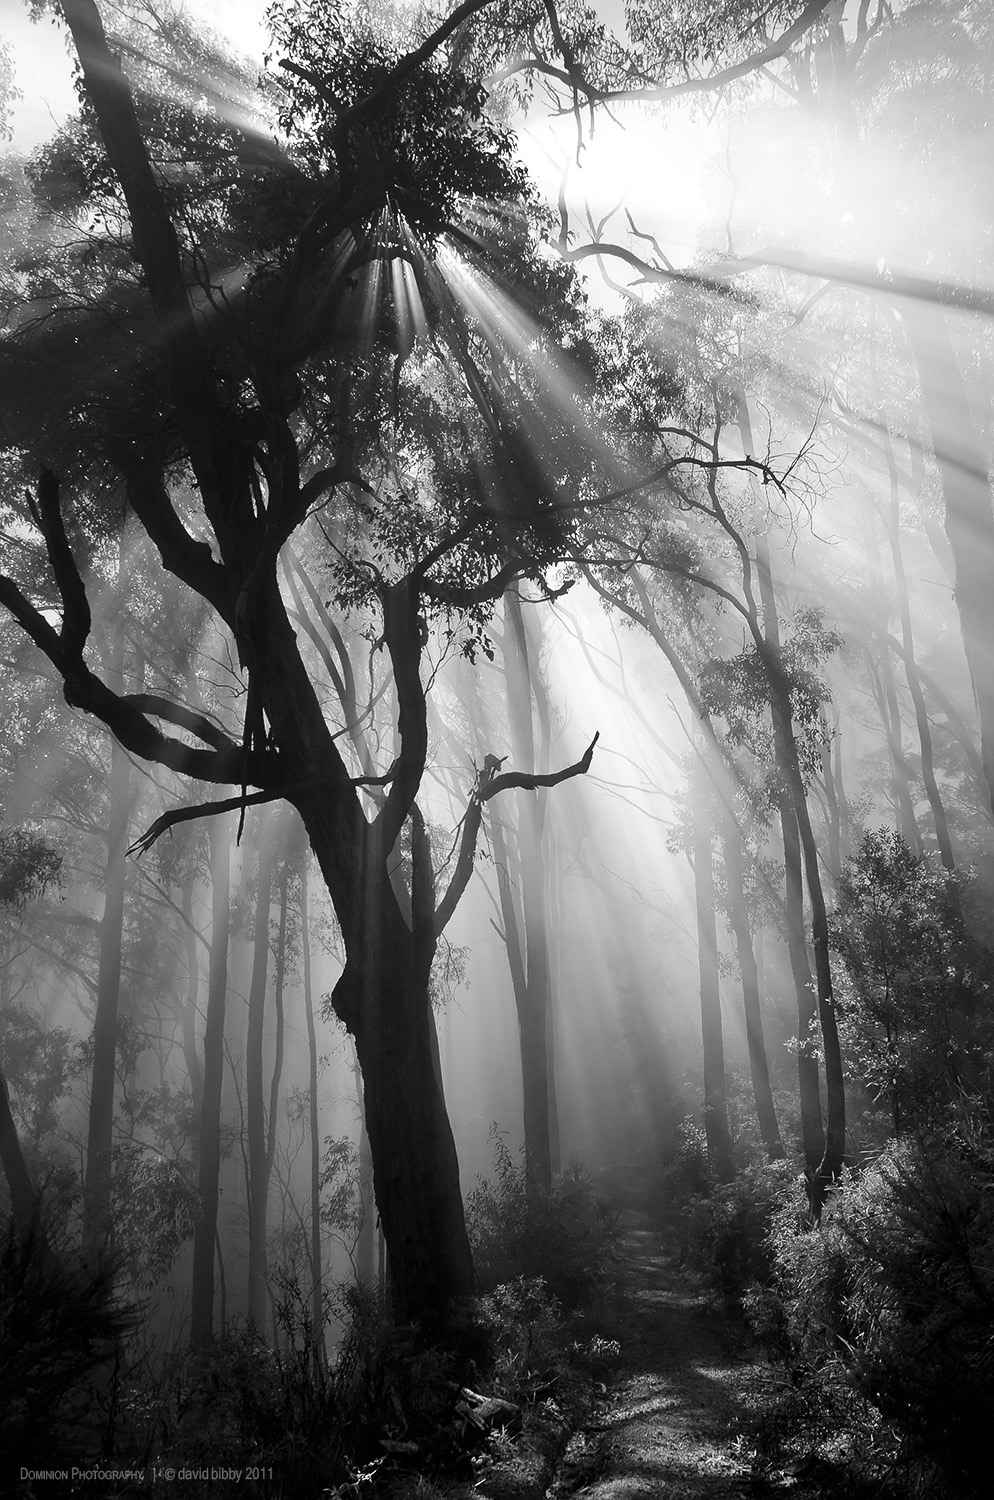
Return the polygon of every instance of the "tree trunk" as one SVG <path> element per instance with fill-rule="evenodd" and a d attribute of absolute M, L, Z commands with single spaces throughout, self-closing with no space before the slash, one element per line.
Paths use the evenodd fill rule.
<path fill-rule="evenodd" d="M 552 1155 L 550 1123 L 549 1000 L 550 974 L 545 904 L 545 877 L 542 842 L 544 815 L 544 792 L 517 792 L 517 834 L 523 923 L 518 938 L 523 938 L 524 988 L 515 987 L 518 1017 L 523 1093 L 525 1161 L 528 1180 L 547 1190 L 552 1184 Z M 532 711 L 532 682 L 524 620 L 517 594 L 505 594 L 504 662 L 511 744 L 515 768 L 532 774 L 536 769 Z"/>
<path fill-rule="evenodd" d="M 732 1175 L 732 1151 L 727 1110 L 719 979 L 712 849 L 712 819 L 704 791 L 695 797 L 692 787 L 694 840 L 693 856 L 700 981 L 700 997 L 704 1082 L 704 1123 L 709 1167 L 716 1182 L 726 1182 Z"/>
<path fill-rule="evenodd" d="M 731 816 L 725 816 L 722 824 L 730 924 L 734 937 L 741 979 L 751 1079 L 758 1123 L 764 1147 L 770 1160 L 781 1159 L 785 1154 L 772 1093 L 762 1014 L 759 978 L 745 894 L 742 834 Z"/>
<path fill-rule="evenodd" d="M 279 885 L 280 899 L 274 974 L 274 994 L 275 1016 L 273 1068 L 271 1073 L 267 1121 L 266 1152 L 265 1167 L 266 1172 L 265 1185 L 267 1193 L 272 1174 L 278 1137 L 279 1104 L 285 1049 L 285 988 L 289 907 L 289 855 L 284 845 L 282 875 Z"/>
<path fill-rule="evenodd" d="M 822 778 L 825 790 L 827 813 L 828 862 L 833 884 L 836 887 L 842 870 L 842 811 L 833 766 L 833 753 L 839 736 L 837 724 L 833 735 L 829 736 L 826 723 L 825 734 L 826 742 L 822 752 Z"/>
<path fill-rule="evenodd" d="M 113 1124 L 116 1077 L 118 1013 L 120 994 L 130 787 L 130 763 L 123 749 L 113 740 L 111 748 L 111 764 L 104 908 L 99 929 L 98 989 L 93 1032 L 93 1058 L 84 1191 L 83 1230 L 84 1255 L 95 1261 L 108 1247 L 113 1230 L 112 1203 Z M 123 641 L 114 647 L 119 672 Z"/>
<path fill-rule="evenodd" d="M 887 622 L 882 620 L 880 661 L 881 679 L 881 717 L 891 756 L 893 789 L 897 813 L 897 826 L 905 842 L 916 856 L 921 854 L 921 844 L 911 791 L 911 777 L 903 743 L 903 727 L 894 673 L 887 641 Z"/>
<path fill-rule="evenodd" d="M 311 1312 L 315 1345 L 322 1362 L 325 1354 L 320 1198 L 321 1147 L 318 1102 L 318 1058 L 313 1000 L 313 982 L 309 928 L 308 852 L 303 841 L 299 850 L 300 868 L 300 890 L 301 956 L 303 975 L 303 992 L 308 1050 L 308 1094 L 310 1189 L 310 1253 L 312 1284 L 311 1297 Z"/>
<path fill-rule="evenodd" d="M 337 1012 L 353 1035 L 363 1078 L 364 1109 L 373 1165 L 374 1194 L 390 1256 L 394 1316 L 399 1322 L 442 1319 L 449 1301 L 473 1295 L 474 1275 L 464 1217 L 455 1145 L 435 1071 L 429 1029 L 434 1027 L 428 992 L 429 972 L 393 899 L 384 870 L 378 894 L 382 919 L 364 962 L 350 959 L 332 997 Z"/>
<path fill-rule="evenodd" d="M 818 1061 L 814 1051 L 814 1027 L 817 1017 L 815 986 L 810 967 L 805 930 L 803 894 L 803 869 L 797 824 L 789 797 L 784 793 L 778 798 L 785 871 L 785 917 L 788 955 L 794 987 L 798 1018 L 797 1065 L 802 1148 L 809 1172 L 814 1173 L 822 1159 L 825 1146 Z"/>
<path fill-rule="evenodd" d="M 224 1029 L 228 973 L 228 948 L 230 917 L 230 842 L 232 826 L 230 816 L 211 818 L 209 825 L 212 907 L 212 924 L 209 963 L 207 1015 L 205 1021 L 202 1108 L 199 1135 L 200 1146 L 199 1179 L 200 1214 L 195 1228 L 191 1301 L 191 1342 L 197 1347 L 213 1337 L 215 1247 L 218 1236 L 218 1183 L 221 1153 L 221 1101 L 224 1065 Z"/>
<path fill-rule="evenodd" d="M 935 775 L 932 738 L 927 709 L 915 658 L 910 599 L 904 567 L 900 536 L 899 482 L 890 434 L 884 426 L 886 456 L 890 488 L 890 510 L 886 528 L 889 540 L 898 601 L 905 673 L 913 703 L 921 753 L 922 778 L 933 819 L 940 856 L 945 869 L 951 872 L 956 868 L 947 819 Z"/>
<path fill-rule="evenodd" d="M 864 533 L 871 578 L 870 614 L 874 631 L 879 643 L 879 677 L 868 647 L 867 660 L 891 761 L 891 781 L 897 831 L 917 856 L 922 852 L 911 792 L 911 776 L 904 752 L 901 716 L 889 645 L 889 607 L 876 527 L 876 515 L 874 506 L 866 513 Z"/>
<path fill-rule="evenodd" d="M 15 1122 L 11 1111 L 6 1079 L 0 1070 L 0 1160 L 9 1190 L 13 1222 L 18 1234 L 23 1237 L 40 1233 L 39 1214 L 39 1202 L 21 1148 Z"/>
<path fill-rule="evenodd" d="M 267 1246 L 268 1173 L 266 1131 L 266 1111 L 263 1080 L 263 1049 L 270 935 L 269 927 L 272 892 L 274 826 L 271 808 L 263 808 L 257 820 L 256 837 L 258 852 L 256 905 L 253 942 L 253 962 L 250 983 L 246 1048 L 246 1102 L 248 1157 L 248 1321 L 261 1333 L 265 1327 L 268 1286 Z"/>
<path fill-rule="evenodd" d="M 360 1131 L 358 1149 L 359 1190 L 362 1204 L 362 1219 L 356 1249 L 356 1277 L 359 1284 L 371 1289 L 380 1284 L 376 1265 L 377 1253 L 376 1245 L 378 1217 L 373 1189 L 373 1171 L 368 1132 L 366 1127 L 364 1094 L 361 1069 L 356 1055 L 353 1070 L 360 1116 Z"/>
<path fill-rule="evenodd" d="M 940 309 L 908 299 L 900 308 L 919 375 L 924 413 L 929 425 L 945 498 L 946 528 L 955 568 L 955 596 L 962 636 L 980 721 L 981 755 L 988 795 L 994 810 L 994 657 L 990 648 L 994 637 L 994 523 L 986 456 L 977 434 L 945 317 Z"/>
<path fill-rule="evenodd" d="M 835 1012 L 831 972 L 827 910 L 821 880 L 816 842 L 814 837 L 796 743 L 793 732 L 789 685 L 783 670 L 769 550 L 765 537 L 757 542 L 757 566 L 764 614 L 764 662 L 771 693 L 775 745 L 780 771 L 784 777 L 802 853 L 812 917 L 812 931 L 818 1011 L 825 1062 L 826 1094 L 826 1126 L 824 1154 L 810 1183 L 812 1211 L 818 1217 L 827 1189 L 841 1173 L 845 1152 L 845 1100 L 844 1075 Z"/>

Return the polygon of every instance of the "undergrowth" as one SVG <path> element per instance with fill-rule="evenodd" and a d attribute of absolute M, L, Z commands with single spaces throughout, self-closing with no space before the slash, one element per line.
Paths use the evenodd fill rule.
<path fill-rule="evenodd" d="M 467 1328 L 461 1322 L 447 1342 L 430 1342 L 416 1328 L 391 1326 L 377 1294 L 354 1285 L 327 1294 L 322 1327 L 314 1325 L 310 1293 L 289 1270 L 271 1273 L 278 1348 L 237 1320 L 200 1348 L 178 1347 L 154 1366 L 129 1352 L 132 1327 L 114 1302 L 112 1276 L 95 1283 L 40 1270 L 12 1236 L 0 1264 L 0 1314 L 6 1363 L 0 1372 L 2 1437 L 19 1464 L 44 1452 L 46 1468 L 65 1458 L 144 1472 L 140 1492 L 150 1500 L 173 1500 L 180 1475 L 187 1497 L 294 1496 L 426 1495 L 454 1479 L 469 1485 L 513 1469 L 515 1444 L 562 1442 L 592 1380 L 611 1360 L 612 1346 L 585 1333 L 575 1311 L 595 1305 L 613 1261 L 614 1226 L 583 1173 L 571 1166 L 546 1193 L 534 1189 L 496 1135 L 496 1174 L 471 1196 L 467 1214 L 482 1285 Z M 98 1479 L 66 1489 L 67 1493 L 108 1497 L 133 1493 L 133 1481 Z M 30 1480 L 18 1488 L 13 1471 L 4 1493 L 33 1495 Z"/>
<path fill-rule="evenodd" d="M 577 1162 L 570 1162 L 547 1189 L 529 1181 L 524 1161 L 515 1162 L 500 1131 L 495 1125 L 491 1131 L 494 1153 L 493 1179 L 481 1179 L 466 1201 L 466 1218 L 477 1274 L 478 1290 L 484 1293 L 519 1278 L 541 1279 L 552 1296 L 567 1308 L 582 1309 L 594 1306 L 610 1277 L 618 1239 L 614 1216 L 598 1199 L 592 1181 Z"/>

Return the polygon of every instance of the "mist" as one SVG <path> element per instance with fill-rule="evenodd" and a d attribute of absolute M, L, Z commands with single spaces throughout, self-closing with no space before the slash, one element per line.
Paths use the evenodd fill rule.
<path fill-rule="evenodd" d="M 11 13 L 0 42 L 0 649 L 7 701 L 0 741 L 0 1350 L 6 1363 L 3 1478 L 10 1494 L 392 1495 L 691 1493 L 720 1500 L 746 1483 L 830 1494 L 980 1496 L 986 1479 L 969 1455 L 991 1388 L 994 905 L 994 374 L 990 125 L 992 18 L 984 4 L 736 6 L 714 15 L 682 6 L 536 7 L 278 4 L 268 10 L 67 1 Z"/>

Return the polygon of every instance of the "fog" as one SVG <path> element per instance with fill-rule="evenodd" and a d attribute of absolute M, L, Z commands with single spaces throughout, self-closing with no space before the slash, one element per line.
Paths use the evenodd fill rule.
<path fill-rule="evenodd" d="M 295 1347 L 290 1304 L 306 1311 L 319 1369 L 347 1342 L 358 1286 L 406 1325 L 469 1295 L 487 1252 L 473 1195 L 512 1165 L 525 1204 L 579 1184 L 608 1211 L 682 1224 L 677 1175 L 692 1160 L 722 1188 L 760 1163 L 786 1161 L 814 1223 L 845 1176 L 903 1134 L 909 1106 L 874 1068 L 901 1048 L 900 1023 L 869 1005 L 851 931 L 854 869 L 899 834 L 890 866 L 947 881 L 966 943 L 989 937 L 994 779 L 994 379 L 989 17 L 983 7 L 830 5 L 788 46 L 754 16 L 739 38 L 718 17 L 702 42 L 688 15 L 602 12 L 616 39 L 525 28 L 509 42 L 470 21 L 413 96 L 382 71 L 425 34 L 420 13 L 357 8 L 343 21 L 275 6 L 274 70 L 260 90 L 258 18 L 233 6 L 209 17 L 224 39 L 202 44 L 140 4 L 100 7 L 139 98 L 128 152 L 113 141 L 118 72 L 75 37 L 95 107 L 79 122 L 59 30 L 4 1 L 5 110 L 0 635 L 6 707 L 0 738 L 0 1066 L 6 1082 L 2 1206 L 12 1225 L 111 1275 L 141 1310 L 128 1358 L 161 1371 L 173 1353 L 245 1327 L 284 1353 Z M 128 177 L 143 140 L 155 171 Z M 980 1039 L 947 1049 L 981 1065 Z"/>

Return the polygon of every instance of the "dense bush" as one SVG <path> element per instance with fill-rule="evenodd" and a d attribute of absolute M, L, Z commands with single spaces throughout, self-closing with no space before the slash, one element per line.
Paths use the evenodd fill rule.
<path fill-rule="evenodd" d="M 138 1381 L 126 1397 L 131 1423 L 127 1449 L 155 1467 L 204 1469 L 225 1461 L 240 1469 L 272 1470 L 286 1495 L 316 1494 L 331 1486 L 347 1486 L 393 1462 L 392 1455 L 412 1456 L 426 1469 L 453 1456 L 443 1434 L 453 1412 L 452 1355 L 416 1340 L 411 1330 L 388 1326 L 376 1297 L 359 1287 L 348 1287 L 328 1299 L 327 1314 L 345 1327 L 342 1340 L 330 1358 L 315 1333 L 303 1293 L 290 1276 L 282 1279 L 276 1308 L 282 1343 L 276 1351 L 251 1328 L 232 1324 L 219 1338 L 196 1352 L 176 1351 L 157 1381 Z M 272 1493 L 267 1480 L 254 1484 L 243 1479 L 228 1486 L 240 1495 Z M 225 1483 L 215 1483 L 202 1493 L 227 1494 Z"/>
<path fill-rule="evenodd" d="M 840 880 L 832 941 L 845 965 L 837 986 L 842 1035 L 851 1069 L 871 1096 L 887 1107 L 895 1135 L 934 1122 L 963 1094 L 989 1089 L 994 1042 L 994 1012 L 990 1003 L 994 982 L 994 955 L 989 920 L 991 894 L 978 871 L 964 868 L 951 875 L 926 856 L 916 856 L 896 833 L 880 829 L 866 834 Z"/>
<path fill-rule="evenodd" d="M 787 1162 L 754 1161 L 739 1171 L 730 1183 L 710 1186 L 707 1191 L 693 1195 L 683 1207 L 683 1235 L 686 1262 L 701 1272 L 714 1289 L 729 1298 L 741 1298 L 753 1283 L 769 1281 L 773 1271 L 772 1224 L 786 1194 L 792 1197 L 792 1185 L 798 1181 L 797 1171 Z"/>
<path fill-rule="evenodd" d="M 47 1467 L 65 1459 L 70 1465 L 98 1455 L 108 1439 L 108 1390 L 113 1385 L 120 1342 L 135 1323 L 135 1310 L 120 1303 L 114 1292 L 114 1267 L 89 1271 L 72 1256 L 53 1251 L 40 1235 L 23 1236 L 7 1225 L 0 1241 L 0 1487 L 5 1495 L 18 1493 L 18 1469 L 43 1455 Z"/>
<path fill-rule="evenodd" d="M 492 1130 L 495 1163 L 493 1179 L 482 1179 L 466 1201 L 467 1223 L 481 1293 L 523 1277 L 527 1279 L 542 1278 L 551 1293 L 570 1310 L 590 1306 L 608 1281 L 617 1238 L 613 1215 L 598 1201 L 592 1182 L 577 1164 L 570 1164 L 546 1190 L 528 1181 L 524 1165 L 515 1163 L 499 1130 Z"/>
<path fill-rule="evenodd" d="M 981 1438 L 994 1408 L 994 1137 L 987 1121 L 973 1112 L 951 1129 L 899 1143 L 858 1179 L 847 1181 L 833 1199 L 819 1232 L 799 1234 L 788 1204 L 776 1215 L 771 1242 L 775 1271 L 768 1287 L 755 1289 L 747 1301 L 757 1327 L 786 1359 L 795 1396 L 799 1391 L 823 1429 L 809 1436 L 848 1447 L 850 1458 L 886 1477 L 900 1475 L 901 1492 L 962 1500 L 989 1494 L 989 1459 Z"/>

